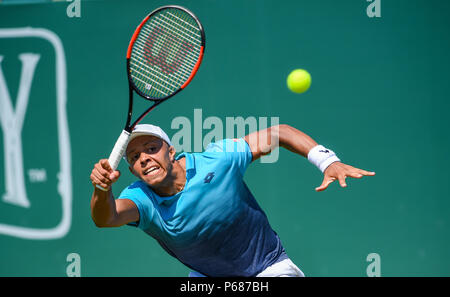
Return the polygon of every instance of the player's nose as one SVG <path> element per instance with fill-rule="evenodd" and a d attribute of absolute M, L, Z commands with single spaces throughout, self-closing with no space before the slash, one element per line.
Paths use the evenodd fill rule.
<path fill-rule="evenodd" d="M 145 167 L 147 163 L 152 161 L 152 159 L 150 155 L 144 152 L 141 152 L 139 159 L 140 163 L 142 167 Z"/>

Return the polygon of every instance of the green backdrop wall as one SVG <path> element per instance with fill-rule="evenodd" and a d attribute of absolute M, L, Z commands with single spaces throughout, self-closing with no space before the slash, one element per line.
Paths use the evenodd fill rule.
<path fill-rule="evenodd" d="M 67 17 L 68 2 L 13 5 L 0 4 L 0 75 L 1 116 L 3 121 L 0 140 L 0 276 L 66 276 L 69 253 L 80 255 L 81 276 L 187 276 L 188 269 L 164 252 L 155 241 L 139 230 L 128 226 L 110 229 L 97 229 L 90 218 L 90 197 L 93 189 L 89 176 L 95 161 L 107 157 L 123 126 L 128 94 L 125 66 L 125 51 L 134 28 L 148 12 L 162 5 L 175 4 L 187 7 L 199 17 L 206 30 L 206 50 L 203 64 L 189 87 L 153 112 L 143 122 L 158 124 L 172 136 L 179 130 L 172 128 L 174 118 L 183 116 L 193 121 L 194 109 L 201 109 L 203 119 L 216 115 L 225 122 L 226 117 L 274 117 L 309 134 L 318 142 L 334 150 L 345 163 L 377 172 L 375 177 L 349 181 L 346 190 L 334 183 L 326 192 L 316 193 L 313 189 L 321 183 L 322 174 L 303 158 L 281 149 L 277 163 L 253 163 L 246 173 L 245 180 L 269 218 L 273 228 L 280 236 L 289 256 L 309 276 L 366 276 L 368 254 L 377 253 L 380 257 L 381 276 L 450 276 L 450 210 L 448 134 L 450 43 L 448 31 L 450 3 L 445 1 L 405 0 L 391 1 L 381 0 L 381 17 L 368 17 L 366 10 L 371 3 L 363 0 L 281 1 L 255 0 L 134 1 L 81 1 L 79 17 Z M 285 77 L 295 68 L 305 68 L 312 74 L 312 86 L 305 94 L 294 94 L 286 88 Z M 116 194 L 134 179 L 122 162 L 119 167 L 123 175 L 114 187 Z M 146 105 L 141 99 L 137 108 Z"/>

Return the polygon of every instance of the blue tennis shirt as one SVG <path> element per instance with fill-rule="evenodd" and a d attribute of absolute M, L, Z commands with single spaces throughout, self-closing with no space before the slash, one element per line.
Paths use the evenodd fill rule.
<path fill-rule="evenodd" d="M 288 257 L 279 238 L 272 229 L 264 212 L 258 204 L 243 180 L 244 173 L 252 160 L 252 154 L 245 139 L 227 139 L 210 144 L 203 153 L 182 153 L 176 159 L 186 157 L 186 182 L 184 190 L 171 197 L 159 197 L 148 185 L 141 181 L 137 181 L 123 190 L 118 199 L 129 199 L 135 203 L 139 211 L 140 219 L 134 224 L 154 238 L 167 252 L 192 269 L 208 276 L 255 276 L 269 266 Z"/>

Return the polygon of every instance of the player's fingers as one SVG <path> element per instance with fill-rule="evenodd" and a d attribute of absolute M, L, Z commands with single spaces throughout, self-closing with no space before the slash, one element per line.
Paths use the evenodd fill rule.
<path fill-rule="evenodd" d="M 318 192 L 325 190 L 329 185 L 330 184 L 336 179 L 332 177 L 325 177 L 323 180 L 322 184 L 314 190 L 316 190 Z"/>
<path fill-rule="evenodd" d="M 359 179 L 363 177 L 364 176 L 360 173 L 356 172 L 350 172 L 352 173 L 348 173 L 347 176 L 348 177 L 357 178 Z"/>
<path fill-rule="evenodd" d="M 91 175 L 91 179 L 92 183 L 94 186 L 98 185 L 105 189 L 109 188 L 110 184 L 105 183 L 100 180 L 93 172 Z"/>
<path fill-rule="evenodd" d="M 102 167 L 103 168 L 108 171 L 112 171 L 112 168 L 111 168 L 109 163 L 107 159 L 103 159 L 99 161 L 99 163 Z"/>
<path fill-rule="evenodd" d="M 93 172 L 92 172 L 90 176 L 90 178 L 93 184 L 95 183 L 93 182 L 97 180 Z"/>
<path fill-rule="evenodd" d="M 102 163 L 100 162 L 96 164 L 95 163 L 94 170 L 96 171 L 100 174 L 106 177 L 109 177 L 110 173 L 111 175 L 111 170 L 106 169 Z M 106 161 L 107 163 L 107 160 Z"/>
<path fill-rule="evenodd" d="M 109 177 L 109 174 L 102 174 L 97 170 L 93 170 L 92 173 L 97 179 L 99 181 L 106 184 L 111 184 L 111 181 Z"/>
<path fill-rule="evenodd" d="M 109 177 L 112 183 L 116 182 L 120 176 L 121 175 L 120 171 L 117 170 L 115 171 L 112 173 L 111 173 Z"/>
<path fill-rule="evenodd" d="M 358 172 L 363 175 L 367 176 L 371 176 L 375 175 L 375 172 L 367 171 L 366 170 L 358 169 Z"/>
<path fill-rule="evenodd" d="M 338 176 L 339 183 L 341 187 L 347 187 L 347 185 L 345 181 L 346 177 L 347 176 Z"/>

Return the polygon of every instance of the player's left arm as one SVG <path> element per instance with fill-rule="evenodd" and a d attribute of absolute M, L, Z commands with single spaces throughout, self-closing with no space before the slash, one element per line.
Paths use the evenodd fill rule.
<path fill-rule="evenodd" d="M 311 137 L 295 128 L 285 124 L 281 124 L 251 133 L 244 138 L 249 145 L 252 155 L 252 162 L 258 159 L 262 156 L 268 154 L 274 149 L 279 146 L 283 147 L 291 151 L 304 157 L 308 157 L 309 152 L 319 145 Z M 321 185 L 315 189 L 318 191 L 324 191 L 333 181 L 338 180 L 341 187 L 346 187 L 346 177 L 361 178 L 364 176 L 370 176 L 375 175 L 375 172 L 371 172 L 348 165 L 338 161 L 335 161 L 326 167 L 324 171 L 324 177 Z"/>

